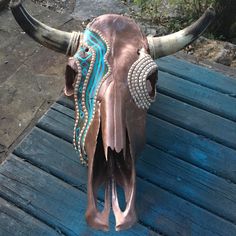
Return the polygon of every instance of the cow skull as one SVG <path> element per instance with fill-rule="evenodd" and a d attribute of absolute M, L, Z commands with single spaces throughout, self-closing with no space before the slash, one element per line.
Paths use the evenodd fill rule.
<path fill-rule="evenodd" d="M 131 19 L 124 16 L 108 14 L 95 18 L 87 27 L 84 32 L 74 32 L 70 33 L 54 29 L 34 19 L 23 7 L 20 0 L 12 1 L 10 7 L 16 20 L 25 32 L 35 40 L 46 47 L 70 56 L 66 71 L 66 79 L 65 94 L 69 96 L 74 94 L 76 111 L 74 131 L 74 146 L 78 150 L 82 163 L 88 164 L 88 206 L 86 214 L 86 218 L 89 225 L 97 229 L 108 230 L 109 213 L 112 206 L 116 221 L 116 230 L 126 229 L 132 226 L 136 221 L 135 204 L 135 184 L 136 180 L 135 169 L 135 159 L 145 145 L 145 126 L 147 110 L 155 99 L 156 93 L 157 67 L 154 59 L 175 53 L 189 44 L 202 34 L 212 20 L 214 13 L 213 9 L 209 8 L 200 19 L 190 26 L 176 33 L 160 37 L 145 37 L 137 24 Z M 105 188 L 105 202 L 103 211 L 97 211 L 97 191 L 103 184 Z M 124 190 L 126 205 L 123 212 L 120 208 L 117 192 L 117 185 Z"/>

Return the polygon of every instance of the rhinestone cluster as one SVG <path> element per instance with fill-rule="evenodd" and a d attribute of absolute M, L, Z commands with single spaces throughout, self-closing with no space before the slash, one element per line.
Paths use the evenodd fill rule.
<path fill-rule="evenodd" d="M 141 52 L 138 60 L 134 62 L 130 69 L 128 73 L 128 86 L 132 97 L 135 103 L 138 107 L 139 108 L 144 109 L 148 109 L 150 106 L 152 102 L 154 102 L 155 98 L 150 97 L 149 92 L 148 94 L 147 84 L 146 80 L 150 74 L 157 70 L 157 66 L 155 62 L 153 60 L 150 55 L 143 52 Z"/>

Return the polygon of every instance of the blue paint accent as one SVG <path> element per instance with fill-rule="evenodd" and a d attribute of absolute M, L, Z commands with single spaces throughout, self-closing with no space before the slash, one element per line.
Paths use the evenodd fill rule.
<path fill-rule="evenodd" d="M 189 153 L 193 159 L 196 159 L 196 161 L 201 162 L 203 164 L 207 164 L 208 162 L 208 158 L 206 154 L 200 150 L 198 149 L 196 149 L 192 147 L 189 151 Z"/>
<path fill-rule="evenodd" d="M 84 39 L 83 37 L 84 43 L 90 48 L 89 52 L 86 47 L 82 46 L 80 47 L 78 52 L 73 56 L 80 62 L 82 77 L 80 83 L 79 88 L 77 92 L 79 107 L 79 111 L 76 111 L 80 114 L 80 118 L 78 124 L 80 131 L 85 127 L 82 137 L 79 144 L 77 142 L 78 147 L 76 148 L 81 149 L 81 146 L 84 142 L 86 137 L 87 131 L 93 119 L 93 112 L 95 108 L 96 103 L 96 99 L 97 94 L 96 93 L 101 82 L 104 77 L 108 71 L 108 66 L 105 62 L 105 57 L 107 50 L 107 46 L 105 41 L 96 33 L 88 29 L 86 29 L 84 33 Z M 85 109 L 84 111 L 81 105 L 82 101 L 82 94 L 84 87 L 84 85 L 90 65 L 92 55 L 91 48 L 94 50 L 96 56 L 90 77 L 88 79 L 85 94 L 85 100 L 82 102 L 85 103 Z M 88 116 L 87 122 L 85 124 L 84 115 L 85 112 L 87 112 Z M 76 136 L 79 136 L 79 132 L 76 131 Z"/>

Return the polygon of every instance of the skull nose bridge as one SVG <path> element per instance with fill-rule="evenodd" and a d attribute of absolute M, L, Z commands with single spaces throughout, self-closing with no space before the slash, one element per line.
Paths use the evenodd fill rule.
<path fill-rule="evenodd" d="M 122 150 L 126 150 L 126 107 L 125 100 L 126 94 L 128 90 L 121 89 L 124 85 L 113 80 L 114 81 L 110 82 L 105 92 L 102 97 L 101 104 L 101 117 L 102 135 L 105 153 L 107 158 L 107 152 L 109 147 L 119 153 Z"/>

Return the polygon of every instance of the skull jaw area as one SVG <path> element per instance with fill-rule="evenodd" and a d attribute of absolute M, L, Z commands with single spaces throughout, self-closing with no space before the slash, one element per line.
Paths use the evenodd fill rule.
<path fill-rule="evenodd" d="M 101 132 L 99 132 L 95 154 L 93 158 L 89 158 L 88 173 L 88 205 L 86 213 L 86 220 L 89 226 L 95 229 L 106 231 L 109 231 L 109 222 L 110 210 L 112 209 L 115 217 L 116 225 L 115 229 L 118 231 L 127 229 L 133 226 L 137 220 L 135 209 L 135 190 L 136 178 L 134 158 L 131 157 L 128 141 L 126 148 L 126 152 L 124 155 L 123 150 L 119 153 L 109 148 L 108 147 L 107 158 L 105 156 L 103 144 L 101 136 Z M 104 198 L 98 194 L 101 186 L 105 186 L 104 201 L 104 206 L 102 211 L 98 211 L 98 200 Z M 117 186 L 119 186 L 124 192 L 125 203 L 121 205 L 125 205 L 124 210 L 121 210 L 120 203 L 120 197 L 117 192 Z"/>

